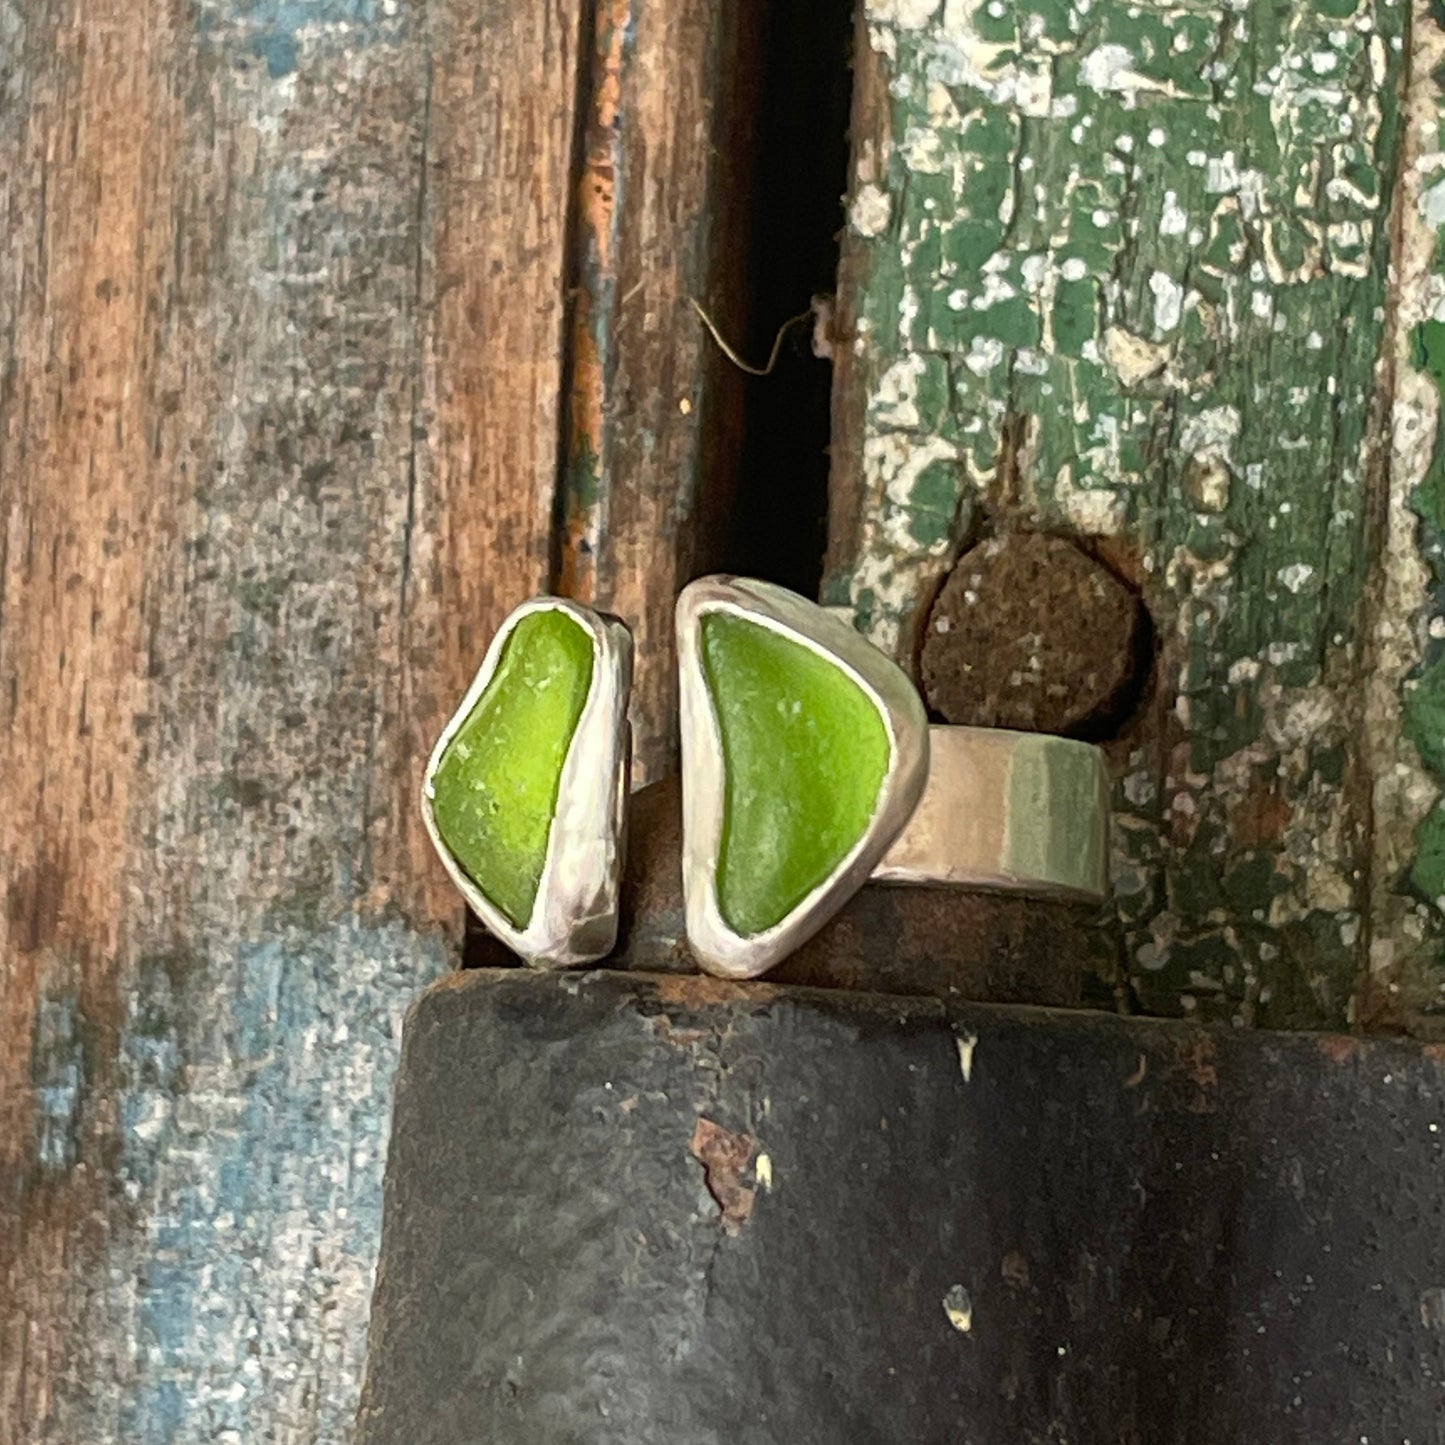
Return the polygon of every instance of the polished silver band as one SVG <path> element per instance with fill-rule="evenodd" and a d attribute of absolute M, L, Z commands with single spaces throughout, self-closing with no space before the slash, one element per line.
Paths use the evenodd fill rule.
<path fill-rule="evenodd" d="M 922 799 L 872 875 L 875 881 L 1009 890 L 1041 897 L 1101 901 L 1108 891 L 1109 778 L 1103 753 L 1092 745 L 1049 735 L 967 727 L 931 726 L 929 774 Z"/>

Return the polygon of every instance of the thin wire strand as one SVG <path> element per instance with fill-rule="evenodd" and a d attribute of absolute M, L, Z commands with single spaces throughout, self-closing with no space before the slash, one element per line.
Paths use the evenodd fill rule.
<path fill-rule="evenodd" d="M 716 344 L 723 353 L 738 369 L 753 377 L 766 377 L 770 375 L 778 362 L 785 337 L 790 330 L 801 322 L 810 319 L 814 313 L 812 307 L 785 321 L 778 330 L 766 365 L 760 368 L 747 363 L 725 339 L 712 319 L 696 299 L 689 295 L 688 300 Z"/>

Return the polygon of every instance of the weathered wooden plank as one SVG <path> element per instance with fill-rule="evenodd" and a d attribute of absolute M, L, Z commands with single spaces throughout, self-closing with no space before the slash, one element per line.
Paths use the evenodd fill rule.
<path fill-rule="evenodd" d="M 0 1325 L 0 1440 L 337 1442 L 349 1438 L 364 1340 L 397 1022 L 416 987 L 445 967 L 461 910 L 431 882 L 409 822 L 421 756 L 502 609 L 545 579 L 553 484 L 577 26 L 569 7 L 315 1 L 305 5 L 50 0 L 0 13 L 5 286 L 0 289 L 0 586 Z"/>
<path fill-rule="evenodd" d="M 427 155 L 421 197 L 426 242 L 419 253 L 418 287 L 427 304 L 427 327 L 416 425 L 399 696 L 393 717 L 409 739 L 376 826 L 397 830 L 387 874 L 426 888 L 407 907 L 425 919 L 454 914 L 454 894 L 432 853 L 415 807 L 418 769 L 474 673 L 497 626 L 520 599 L 549 590 L 563 414 L 572 190 L 583 6 L 569 0 L 524 5 L 431 0 L 426 42 L 430 57 Z"/>
<path fill-rule="evenodd" d="M 676 674 L 671 608 L 678 591 L 691 577 L 721 564 L 741 442 L 741 376 L 703 333 L 689 301 L 695 297 L 735 336 L 745 329 L 750 212 L 747 187 L 755 143 L 754 102 L 763 0 L 604 0 L 598 7 L 578 211 L 579 293 L 572 331 L 570 406 L 560 571 L 561 591 L 614 611 L 633 627 L 637 643 L 633 714 L 635 780 L 646 783 L 664 774 L 676 758 Z"/>
<path fill-rule="evenodd" d="M 149 277 L 171 259 L 164 223 L 179 188 L 180 115 L 165 80 L 171 29 L 163 12 L 129 28 L 117 27 L 108 6 L 43 6 L 7 15 L 7 84 L 5 239 L 3 445 L 4 520 L 0 735 L 7 804 L 0 811 L 0 864 L 6 883 L 0 942 L 6 975 L 0 1002 L 0 1173 L 6 1188 L 0 1223 L 5 1309 L 0 1427 L 10 1439 L 50 1410 L 63 1370 L 67 1320 L 81 1286 L 69 1278 L 72 1258 L 94 1260 L 109 1231 L 107 1190 L 94 1166 L 100 1139 L 114 1135 L 114 1101 L 96 1087 L 113 1083 L 125 1009 L 120 951 L 134 773 L 142 745 L 133 725 L 145 695 L 144 558 L 136 544 L 153 506 L 131 482 L 148 466 L 147 397 L 153 393 L 165 310 L 152 304 Z M 105 154 L 117 134 L 131 138 L 123 156 Z"/>
<path fill-rule="evenodd" d="M 1372 858 L 1386 852 L 1371 794 L 1403 765 L 1395 830 L 1409 829 L 1434 790 L 1371 722 L 1366 680 L 1384 670 L 1397 688 L 1410 662 L 1381 653 L 1381 626 L 1410 631 L 1416 597 L 1387 593 L 1381 559 L 1390 488 L 1385 422 L 1393 372 L 1386 280 L 1401 140 L 1407 6 L 1387 0 L 1242 5 L 1196 0 L 1145 7 L 1119 0 L 871 0 L 862 13 L 850 220 L 841 289 L 846 346 L 837 395 L 835 492 L 826 593 L 877 640 L 911 658 L 931 590 L 967 539 L 985 530 L 1027 525 L 1085 537 L 1145 594 L 1162 644 L 1152 696 L 1114 748 L 1118 780 L 1116 877 L 1133 985 L 1145 1007 L 1272 1024 L 1339 1025 L 1357 1016 L 1372 957 L 1419 947 L 1436 926 L 1418 899 L 1378 904 L 1402 879 L 1371 877 Z"/>
<path fill-rule="evenodd" d="M 1375 660 L 1368 684 L 1366 719 L 1373 762 L 1371 884 L 1373 942 L 1361 1013 L 1388 1021 L 1440 1016 L 1438 916 L 1419 907 L 1418 898 L 1445 909 L 1445 807 L 1440 800 L 1440 782 L 1445 773 L 1445 719 L 1440 708 L 1442 673 L 1442 523 L 1441 460 L 1445 453 L 1440 404 L 1442 302 L 1445 298 L 1445 253 L 1440 246 L 1442 149 L 1441 128 L 1445 33 L 1439 6 L 1419 0 L 1413 6 L 1397 239 L 1394 258 L 1392 443 L 1389 492 L 1381 538 L 1374 636 Z"/>

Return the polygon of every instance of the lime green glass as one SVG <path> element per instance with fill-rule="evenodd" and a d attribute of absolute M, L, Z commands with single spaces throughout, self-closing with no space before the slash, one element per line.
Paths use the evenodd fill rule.
<path fill-rule="evenodd" d="M 563 767 L 593 680 L 593 640 L 584 628 L 561 611 L 544 610 L 523 616 L 507 637 L 497 668 L 481 697 L 447 747 L 433 778 L 434 815 L 441 837 L 468 876 L 517 930 L 525 930 L 530 920 L 545 863 Z"/>
<path fill-rule="evenodd" d="M 833 872 L 863 836 L 875 814 L 892 755 L 883 716 L 869 695 L 838 665 L 800 643 L 758 623 L 716 611 L 700 620 L 704 672 L 720 728 L 725 775 L 724 819 L 717 882 L 718 906 L 727 925 L 741 936 L 755 935 L 777 924 Z"/>

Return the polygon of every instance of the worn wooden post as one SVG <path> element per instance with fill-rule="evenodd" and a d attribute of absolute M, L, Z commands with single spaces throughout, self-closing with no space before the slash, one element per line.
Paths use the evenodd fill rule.
<path fill-rule="evenodd" d="M 709 497 L 698 437 L 728 414 L 684 299 L 709 287 L 724 322 L 739 325 L 722 137 L 746 108 L 752 6 L 616 6 L 620 71 L 598 62 L 590 5 L 344 0 L 303 5 L 41 2 L 0 8 L 0 213 L 6 217 L 0 307 L 0 1440 L 8 1442 L 341 1442 L 350 1438 L 359 1387 L 399 1019 L 410 998 L 460 956 L 461 908 L 425 841 L 414 801 L 425 755 L 505 611 L 556 580 L 563 547 L 553 520 L 584 489 L 567 457 L 590 416 L 609 455 L 595 594 L 637 621 L 660 617 L 691 557 L 682 520 Z M 576 341 L 575 280 L 599 284 L 573 163 L 579 130 L 595 114 L 622 148 L 617 206 L 606 214 L 619 270 L 591 314 L 610 340 L 594 369 Z M 637 730 L 659 758 L 670 734 L 665 659 L 655 652 Z M 633 389 L 661 408 L 644 437 Z"/>
<path fill-rule="evenodd" d="M 890 1439 L 937 1445 L 1092 1440 L 1263 1445 L 1282 1440 L 1431 1439 L 1438 1429 L 1445 1258 L 1435 1221 L 1445 1204 L 1440 1060 L 1429 1046 L 1265 1033 L 792 987 L 611 973 L 546 977 L 515 971 L 471 973 L 434 988 L 410 1014 L 399 1085 L 360 1445 L 461 1445 L 465 1442 L 811 1445 Z"/>
<path fill-rule="evenodd" d="M 1267 1025 L 1432 1027 L 1441 1003 L 1437 673 L 1435 392 L 1418 368 L 1439 371 L 1433 227 L 1438 224 L 1439 21 L 1429 6 L 1376 0 L 1151 8 L 1107 0 L 1085 8 L 1033 0 L 872 0 L 860 10 L 852 192 L 843 266 L 828 595 L 881 644 L 914 658 L 934 592 L 955 558 L 981 537 L 1038 529 L 1082 540 L 1146 599 L 1159 650 L 1147 697 L 1111 743 L 1117 781 L 1115 882 L 1129 986 L 1145 1010 Z"/>

